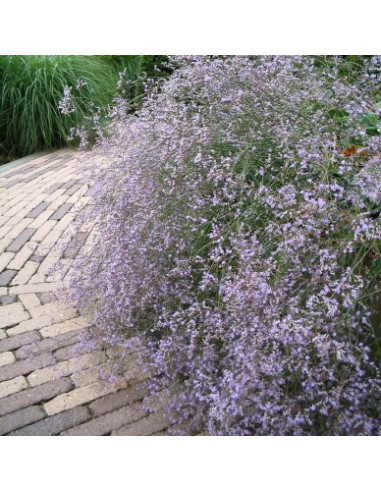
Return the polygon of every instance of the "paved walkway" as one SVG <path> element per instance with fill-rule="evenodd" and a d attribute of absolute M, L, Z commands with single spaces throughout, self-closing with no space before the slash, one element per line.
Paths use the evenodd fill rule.
<path fill-rule="evenodd" d="M 63 254 L 62 247 L 80 211 L 91 205 L 91 169 L 83 168 L 74 151 L 61 150 L 53 153 L 34 156 L 0 167 L 0 435 L 135 435 L 170 434 L 169 423 L 160 411 L 150 414 L 143 409 L 142 400 L 146 393 L 144 382 L 145 377 L 137 367 L 133 355 L 128 359 L 123 376 L 112 386 L 104 385 L 98 378 L 98 369 L 108 358 L 102 350 L 78 355 L 76 351 L 79 331 L 89 325 L 89 320 L 63 303 L 57 290 L 68 282 L 71 263 L 80 250 L 89 246 L 91 239 L 91 226 L 84 224 Z M 59 259 L 61 264 L 60 271 L 51 271 Z"/>

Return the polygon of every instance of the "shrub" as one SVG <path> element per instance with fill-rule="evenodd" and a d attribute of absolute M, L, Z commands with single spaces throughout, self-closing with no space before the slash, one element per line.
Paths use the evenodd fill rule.
<path fill-rule="evenodd" d="M 92 256 L 79 259 L 72 286 L 75 306 L 93 315 L 94 325 L 82 342 L 121 348 L 142 345 L 142 362 L 153 371 L 152 391 L 159 391 L 184 433 L 205 428 L 214 435 L 369 435 L 379 433 L 381 384 L 377 344 L 371 324 L 370 302 L 379 291 L 381 264 L 378 173 L 380 168 L 381 142 L 379 134 L 368 134 L 364 126 L 364 114 L 380 114 L 375 96 L 380 79 L 380 58 L 371 58 L 356 85 L 338 76 L 342 61 L 335 57 L 328 66 L 316 68 L 313 59 L 305 57 L 212 57 L 173 57 L 178 68 L 160 90 L 150 95 L 137 117 L 125 115 L 99 149 L 110 164 L 100 176 L 93 217 L 100 232 Z"/>
<path fill-rule="evenodd" d="M 93 56 L 28 56 L 2 55 L 0 59 L 0 140 L 3 146 L 2 152 L 12 153 L 21 156 L 43 149 L 48 149 L 61 146 L 66 143 L 71 127 L 83 126 L 88 127 L 90 117 L 94 112 L 94 106 L 102 107 L 111 102 L 117 82 L 117 74 L 107 64 Z M 62 97 L 65 87 L 71 88 L 72 102 L 76 110 L 64 116 L 60 112 L 58 105 Z M 81 91 L 76 90 L 80 85 Z"/>
<path fill-rule="evenodd" d="M 124 86 L 123 97 L 131 101 L 138 101 L 131 106 L 133 110 L 139 108 L 142 97 L 151 85 L 148 81 L 153 80 L 157 81 L 160 78 L 166 77 L 173 72 L 168 62 L 168 57 L 164 55 L 99 55 L 99 58 L 108 62 L 114 69 L 123 74 Z"/>

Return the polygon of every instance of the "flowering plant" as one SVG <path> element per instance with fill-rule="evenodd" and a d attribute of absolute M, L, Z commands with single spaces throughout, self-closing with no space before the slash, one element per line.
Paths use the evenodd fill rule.
<path fill-rule="evenodd" d="M 339 77 L 340 59 L 327 68 L 316 67 L 313 57 L 196 57 L 171 57 L 176 69 L 161 89 L 150 93 L 137 117 L 115 108 L 116 119 L 98 149 L 109 165 L 100 173 L 93 214 L 99 234 L 91 256 L 80 258 L 73 282 L 73 299 L 78 307 L 93 314 L 94 325 L 86 340 L 124 349 L 138 342 L 142 348 L 142 363 L 152 370 L 151 391 L 159 391 L 178 423 L 179 432 L 189 433 L 201 429 L 220 435 L 367 435 L 377 434 L 380 423 L 379 401 L 381 388 L 378 341 L 373 332 L 371 302 L 379 292 L 381 226 L 377 212 L 380 202 L 381 137 L 364 132 L 359 116 L 367 114 L 375 104 L 374 94 L 381 78 L 379 58 L 370 59 L 365 74 L 352 83 Z M 361 152 L 342 154 L 350 140 L 361 136 Z M 344 107 L 345 119 L 336 117 Z"/>

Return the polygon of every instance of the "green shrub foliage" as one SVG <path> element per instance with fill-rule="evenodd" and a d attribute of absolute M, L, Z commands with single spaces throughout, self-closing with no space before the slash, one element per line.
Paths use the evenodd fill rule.
<path fill-rule="evenodd" d="M 111 102 L 117 82 L 117 73 L 105 62 L 96 57 L 88 56 L 43 56 L 5 55 L 0 57 L 0 138 L 1 152 L 21 156 L 43 149 L 49 149 L 61 146 L 66 143 L 72 127 L 90 127 L 90 118 L 98 107 L 102 107 Z M 59 104 L 66 87 L 71 89 L 74 110 L 64 116 L 60 111 Z"/>

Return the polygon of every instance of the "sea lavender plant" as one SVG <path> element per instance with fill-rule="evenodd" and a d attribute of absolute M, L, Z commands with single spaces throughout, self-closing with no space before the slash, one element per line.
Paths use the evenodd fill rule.
<path fill-rule="evenodd" d="M 137 344 L 141 347 L 141 363 L 152 372 L 151 390 L 162 395 L 182 434 L 202 430 L 219 435 L 371 435 L 379 433 L 381 384 L 377 346 L 369 301 L 379 289 L 381 225 L 376 210 L 380 206 L 379 183 L 381 136 L 365 133 L 361 116 L 374 109 L 379 69 L 378 57 L 368 61 L 366 73 L 352 82 L 339 77 L 340 58 L 322 69 L 309 57 L 190 57 L 171 57 L 176 70 L 159 90 L 151 92 L 137 115 L 132 116 L 122 107 L 114 108 L 108 134 L 102 137 L 97 151 L 107 164 L 99 173 L 92 216 L 98 231 L 92 253 L 79 258 L 72 282 L 72 300 L 80 310 L 92 314 L 94 324 L 83 342 L 126 349 Z M 356 151 L 347 150 L 356 141 Z"/>

